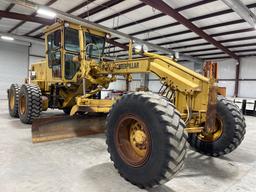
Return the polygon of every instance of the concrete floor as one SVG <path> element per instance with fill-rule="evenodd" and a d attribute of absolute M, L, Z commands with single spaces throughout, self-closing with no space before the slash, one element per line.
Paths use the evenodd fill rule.
<path fill-rule="evenodd" d="M 6 101 L 0 101 L 0 191 L 7 192 L 30 192 L 32 191 L 41 192 L 123 192 L 148 191 L 146 190 L 142 190 L 130 184 L 120 177 L 110 161 L 109 156 L 106 149 L 105 138 L 103 134 L 67 140 L 36 144 L 31 144 L 31 133 L 30 126 L 22 124 L 18 119 L 9 118 Z M 255 191 L 256 185 L 256 118 L 250 117 L 246 117 L 247 129 L 247 134 L 244 141 L 238 149 L 232 153 L 221 158 L 213 158 L 201 155 L 190 150 L 188 156 L 184 170 L 174 179 L 162 186 L 148 190 L 151 192 L 209 192 L 220 192 Z"/>

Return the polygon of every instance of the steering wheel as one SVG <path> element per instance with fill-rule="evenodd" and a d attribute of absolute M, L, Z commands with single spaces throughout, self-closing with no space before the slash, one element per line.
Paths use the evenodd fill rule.
<path fill-rule="evenodd" d="M 98 51 L 99 55 L 98 54 L 99 61 L 101 57 L 101 53 L 100 50 L 97 45 L 93 43 L 88 43 L 90 44 L 87 44 L 85 48 L 86 53 L 87 55 L 87 49 L 89 46 L 93 46 L 91 47 L 95 46 Z"/>

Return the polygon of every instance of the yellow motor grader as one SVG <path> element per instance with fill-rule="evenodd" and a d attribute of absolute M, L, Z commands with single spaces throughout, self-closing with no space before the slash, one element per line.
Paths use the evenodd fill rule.
<path fill-rule="evenodd" d="M 45 32 L 46 60 L 32 65 L 30 76 L 24 85 L 12 84 L 8 90 L 9 106 L 9 112 L 12 117 L 19 117 L 23 123 L 31 123 L 37 120 L 41 113 L 49 108 L 60 109 L 71 116 L 75 116 L 80 113 L 85 113 L 85 119 L 92 114 L 107 114 L 106 120 L 106 141 L 111 159 L 122 177 L 142 188 L 152 187 L 166 182 L 182 169 L 186 155 L 187 142 L 198 152 L 211 156 L 220 156 L 229 153 L 238 147 L 244 137 L 245 131 L 245 119 L 236 105 L 218 93 L 218 88 L 214 81 L 203 76 L 177 63 L 171 58 L 147 52 L 142 49 L 134 49 L 143 56 L 139 58 L 132 58 L 132 42 L 129 47 L 129 59 L 121 60 L 107 60 L 104 56 L 105 42 L 108 34 L 98 30 L 63 21 L 59 21 L 51 26 L 47 27 Z M 133 73 L 153 73 L 158 76 L 162 84 L 158 94 L 150 92 L 134 92 L 126 94 L 117 99 L 100 99 L 101 90 L 108 87 L 110 83 L 116 81 L 118 75 L 122 75 L 129 79 Z M 91 125 L 97 122 L 97 118 L 102 118 L 102 116 L 91 120 L 85 120 L 81 126 Z M 46 123 L 41 120 L 41 124 Z"/>

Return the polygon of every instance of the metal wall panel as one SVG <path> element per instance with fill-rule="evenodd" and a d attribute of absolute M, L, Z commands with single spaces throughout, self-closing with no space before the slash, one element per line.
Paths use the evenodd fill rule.
<path fill-rule="evenodd" d="M 12 83 L 17 83 L 21 84 L 24 80 L 27 75 L 28 59 L 28 47 L 24 45 L 19 45 L 12 43 L 0 42 L 0 94 L 0 99 L 6 99 L 7 97 L 7 93 L 6 91 Z"/>

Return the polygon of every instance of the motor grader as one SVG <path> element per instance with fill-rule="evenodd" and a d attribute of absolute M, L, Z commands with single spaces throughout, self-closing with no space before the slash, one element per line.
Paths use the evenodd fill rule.
<path fill-rule="evenodd" d="M 135 49 L 135 51 L 143 56 L 139 58 L 133 58 L 132 51 L 132 42 L 129 46 L 129 58 L 122 60 L 109 60 L 104 57 L 105 44 L 108 34 L 95 29 L 64 21 L 60 21 L 45 29 L 46 60 L 31 65 L 31 72 L 27 81 L 22 85 L 12 84 L 8 91 L 9 105 L 9 112 L 12 117 L 19 117 L 23 123 L 31 123 L 39 118 L 41 113 L 49 108 L 62 110 L 71 116 L 75 116 L 80 113 L 86 113 L 85 117 L 93 113 L 108 114 L 106 118 L 106 141 L 111 159 L 122 177 L 141 188 L 153 187 L 166 182 L 182 169 L 186 155 L 187 143 L 198 152 L 206 155 L 215 157 L 225 155 L 236 149 L 244 138 L 245 130 L 245 120 L 238 107 L 223 96 L 218 94 L 218 88 L 214 80 L 209 79 L 175 62 L 173 58 L 147 52 L 142 49 Z M 118 75 L 123 75 L 129 79 L 133 73 L 152 73 L 158 76 L 162 85 L 159 89 L 159 93 L 145 92 L 133 92 L 125 94 L 117 99 L 100 99 L 100 92 L 108 87 L 110 83 L 116 81 Z M 85 121 L 83 125 L 95 123 L 93 121 Z"/>

